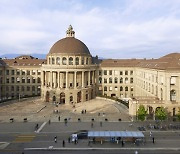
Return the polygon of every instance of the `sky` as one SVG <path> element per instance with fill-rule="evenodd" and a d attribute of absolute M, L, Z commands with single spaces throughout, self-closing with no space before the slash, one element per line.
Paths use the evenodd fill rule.
<path fill-rule="evenodd" d="M 158 58 L 172 52 L 180 52 L 180 0 L 0 0 L 0 55 L 13 53 L 22 54 L 30 54 L 34 53 L 43 54 L 47 54 L 54 43 L 59 40 L 65 37 L 67 28 L 71 24 L 76 32 L 75 37 L 79 39 L 85 43 L 93 56 L 97 56 L 105 58 L 116 58 L 120 59 L 127 58 Z"/>

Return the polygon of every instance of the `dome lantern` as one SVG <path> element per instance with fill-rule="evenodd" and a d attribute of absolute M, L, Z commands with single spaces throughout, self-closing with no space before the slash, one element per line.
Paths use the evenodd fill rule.
<path fill-rule="evenodd" d="M 69 24 L 68 30 L 66 32 L 66 37 L 75 37 L 75 31 L 73 31 L 73 27 L 70 25 Z"/>

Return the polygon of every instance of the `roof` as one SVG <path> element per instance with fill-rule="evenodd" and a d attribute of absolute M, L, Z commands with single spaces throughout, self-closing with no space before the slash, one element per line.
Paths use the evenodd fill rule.
<path fill-rule="evenodd" d="M 67 37 L 65 38 L 64 38 L 56 42 L 51 48 L 49 53 L 59 53 L 74 54 L 81 54 L 85 55 L 83 54 L 88 55 L 86 54 L 90 55 L 89 49 L 87 47 L 83 42 L 73 37 Z"/>
<path fill-rule="evenodd" d="M 23 56 L 19 56 L 14 59 L 2 59 L 1 62 L 2 60 L 4 65 L 13 66 L 41 66 L 41 65 L 46 63 L 46 60 L 44 59 L 40 59 L 27 55 L 21 55 Z"/>
<path fill-rule="evenodd" d="M 138 131 L 89 131 L 88 133 L 88 137 L 131 137 L 140 138 L 144 138 L 144 134 L 142 132 Z"/>
<path fill-rule="evenodd" d="M 158 59 L 110 59 L 102 60 L 102 62 L 100 64 L 101 67 L 133 67 L 148 68 L 152 69 L 169 70 L 180 69 L 180 53 L 173 53 L 166 55 Z"/>

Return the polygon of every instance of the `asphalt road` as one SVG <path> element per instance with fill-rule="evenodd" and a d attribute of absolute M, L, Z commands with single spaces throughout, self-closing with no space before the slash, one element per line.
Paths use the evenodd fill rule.
<path fill-rule="evenodd" d="M 163 154 L 170 153 L 180 153 L 180 130 L 166 131 L 152 131 L 152 134 L 155 138 L 155 144 L 152 143 L 152 139 L 149 135 L 149 131 L 144 131 L 145 139 L 145 144 L 140 146 L 135 145 L 131 142 L 126 142 L 124 147 L 121 146 L 121 144 L 111 143 L 104 143 L 101 145 L 100 143 L 92 144 L 88 147 L 88 140 L 80 140 L 76 146 L 74 143 L 68 143 L 68 138 L 72 133 L 77 131 L 86 129 L 87 130 L 137 130 L 138 123 L 133 123 L 133 126 L 130 127 L 128 122 L 119 122 L 113 123 L 109 122 L 103 123 L 103 127 L 100 127 L 99 123 L 95 123 L 93 128 L 90 127 L 91 123 L 72 123 L 68 123 L 67 126 L 62 122 L 60 123 L 56 122 L 51 124 L 45 123 L 39 123 L 39 133 L 35 133 L 35 127 L 36 123 L 0 123 L 0 142 L 5 142 L 10 143 L 4 148 L 2 148 L 0 143 L 0 153 L 4 154 L 8 153 L 9 154 L 21 154 L 23 150 L 27 154 L 36 153 L 40 154 L 53 153 L 85 153 L 106 153 L 133 153 L 137 150 L 139 153 L 137 154 L 144 153 L 165 153 Z M 65 140 L 66 144 L 65 146 L 66 150 L 63 150 L 62 144 L 62 140 Z M 59 149 L 54 151 L 50 150 L 46 150 L 51 146 L 55 149 Z M 54 136 L 57 136 L 57 143 L 54 142 Z M 35 148 L 42 148 L 45 150 L 38 150 Z M 91 148 L 88 151 L 87 148 Z M 109 148 L 105 150 L 104 148 Z"/>

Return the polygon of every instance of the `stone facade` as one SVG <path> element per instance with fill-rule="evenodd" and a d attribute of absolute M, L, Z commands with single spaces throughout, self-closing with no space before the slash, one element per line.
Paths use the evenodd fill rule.
<path fill-rule="evenodd" d="M 102 95 L 119 98 L 129 102 L 129 114 L 135 117 L 139 105 L 144 104 L 149 113 L 154 114 L 156 108 L 162 106 L 167 108 L 172 115 L 177 114 L 177 111 L 180 106 L 180 53 L 172 53 L 158 59 L 112 59 L 100 60 L 91 56 L 89 50 L 83 42 L 75 38 L 75 33 L 73 29 L 71 25 L 66 32 L 66 38 L 57 41 L 52 47 L 47 55 L 46 59 L 39 59 L 29 56 L 21 56 L 14 59 L 0 59 L 0 101 L 16 98 L 28 97 L 29 96 L 41 96 L 42 99 L 47 102 L 72 103 L 77 103 L 87 101 L 94 98 L 98 95 Z"/>

